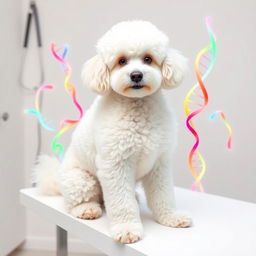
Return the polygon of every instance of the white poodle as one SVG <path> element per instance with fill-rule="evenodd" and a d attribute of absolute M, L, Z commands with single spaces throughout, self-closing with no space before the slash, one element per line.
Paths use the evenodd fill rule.
<path fill-rule="evenodd" d="M 86 113 L 74 132 L 71 143 L 61 163 L 50 157 L 41 157 L 40 164 L 36 166 L 36 180 L 41 191 L 46 194 L 54 194 L 60 191 L 64 196 L 67 208 L 70 213 L 78 218 L 91 219 L 100 217 L 102 213 L 102 200 L 104 202 L 111 227 L 111 233 L 114 239 L 123 243 L 132 243 L 142 238 L 142 226 L 138 204 L 135 195 L 135 186 L 137 181 L 142 181 L 149 206 L 156 221 L 163 225 L 173 227 L 187 227 L 191 225 L 191 219 L 186 215 L 176 212 L 175 206 L 173 181 L 171 169 L 172 161 L 172 155 L 176 142 L 176 123 L 173 115 L 163 97 L 161 88 L 170 89 L 177 87 L 183 77 L 186 66 L 186 59 L 178 52 L 170 47 L 168 37 L 149 22 L 143 21 L 126 21 L 113 26 L 97 43 L 97 55 L 85 63 L 82 74 L 83 81 L 90 88 L 100 94 Z"/>

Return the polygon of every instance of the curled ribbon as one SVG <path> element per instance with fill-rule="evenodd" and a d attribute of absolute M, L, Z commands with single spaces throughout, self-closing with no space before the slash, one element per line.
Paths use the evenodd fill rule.
<path fill-rule="evenodd" d="M 46 120 L 43 117 L 42 113 L 40 109 L 40 99 L 42 91 L 47 90 L 53 89 L 53 86 L 51 85 L 42 85 L 37 89 L 35 99 L 35 109 L 28 109 L 23 112 L 36 115 L 38 121 L 43 128 L 49 131 L 55 131 L 56 129 L 47 124 Z"/>
<path fill-rule="evenodd" d="M 55 43 L 51 43 L 51 50 L 53 55 L 62 65 L 64 69 L 65 76 L 64 81 L 64 85 L 66 92 L 70 95 L 71 95 L 73 103 L 78 110 L 79 112 L 79 118 L 74 120 L 70 119 L 65 119 L 61 121 L 60 125 L 60 129 L 53 139 L 52 141 L 52 145 L 51 147 L 53 151 L 59 154 L 61 160 L 64 154 L 64 147 L 63 145 L 59 143 L 59 140 L 60 136 L 66 132 L 79 122 L 83 116 L 83 110 L 81 106 L 78 102 L 76 96 L 76 91 L 75 86 L 71 83 L 69 82 L 71 77 L 72 71 L 70 64 L 64 59 L 67 54 L 68 50 L 68 49 L 67 45 L 64 49 L 62 56 L 58 55 L 58 54 L 55 48 L 56 44 Z"/>
<path fill-rule="evenodd" d="M 76 89 L 74 85 L 69 82 L 71 76 L 72 70 L 70 65 L 65 59 L 68 52 L 68 48 L 66 45 L 63 50 L 62 56 L 58 55 L 56 48 L 55 50 L 56 44 L 51 42 L 51 51 L 53 55 L 62 65 L 65 75 L 64 84 L 66 92 L 72 96 L 73 103 L 79 112 L 79 118 L 74 120 L 70 119 L 65 119 L 61 121 L 60 125 L 60 129 L 54 137 L 52 141 L 52 145 L 51 147 L 53 151 L 59 154 L 59 158 L 62 159 L 64 152 L 64 147 L 59 141 L 60 136 L 70 129 L 76 124 L 80 121 L 83 116 L 83 110 L 77 100 L 76 95 Z M 53 89 L 53 85 L 43 85 L 36 91 L 35 102 L 35 109 L 31 109 L 25 110 L 25 113 L 35 114 L 41 126 L 47 130 L 51 131 L 55 131 L 56 129 L 48 125 L 46 121 L 43 117 L 40 108 L 40 97 L 43 90 L 49 89 Z"/>
<path fill-rule="evenodd" d="M 230 149 L 231 149 L 232 135 L 232 129 L 230 125 L 226 120 L 226 116 L 225 116 L 224 112 L 219 110 L 220 111 L 216 111 L 209 116 L 210 120 L 212 120 L 219 114 L 222 119 L 222 120 L 224 124 L 228 130 L 229 136 L 228 135 L 227 148 Z"/>

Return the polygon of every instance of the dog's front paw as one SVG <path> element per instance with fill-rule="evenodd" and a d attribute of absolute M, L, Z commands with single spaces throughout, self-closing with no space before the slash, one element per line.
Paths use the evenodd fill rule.
<path fill-rule="evenodd" d="M 159 223 L 165 226 L 168 226 L 176 228 L 183 228 L 190 227 L 192 224 L 192 218 L 184 213 L 176 211 L 173 212 L 159 216 L 156 219 Z"/>
<path fill-rule="evenodd" d="M 111 232 L 113 239 L 122 243 L 133 243 L 141 239 L 142 235 L 142 224 L 138 223 L 120 223 L 122 224 L 117 224 L 111 227 Z"/>
<path fill-rule="evenodd" d="M 100 204 L 97 202 L 84 202 L 72 208 L 70 212 L 73 216 L 78 218 L 85 219 L 94 219 L 99 218 L 102 214 L 102 210 Z"/>

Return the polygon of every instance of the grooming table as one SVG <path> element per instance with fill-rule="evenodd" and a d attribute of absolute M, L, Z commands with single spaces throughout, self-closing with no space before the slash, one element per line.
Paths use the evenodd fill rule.
<path fill-rule="evenodd" d="M 141 214 L 144 227 L 144 235 L 142 240 L 136 243 L 124 245 L 114 241 L 109 235 L 108 227 L 108 223 L 105 213 L 101 218 L 94 220 L 83 220 L 75 218 L 65 212 L 63 204 L 63 199 L 61 196 L 55 197 L 43 196 L 39 195 L 36 188 L 28 188 L 20 191 L 20 200 L 22 204 L 39 215 L 53 223 L 57 226 L 57 256 L 67 256 L 67 232 L 73 233 L 82 240 L 100 250 L 105 254 L 112 256 L 140 256 L 144 255 L 165 256 L 206 256 L 220 256 L 224 255 L 241 256 L 256 256 L 256 204 L 226 198 L 209 194 L 200 193 L 180 188 L 175 188 L 177 207 L 190 213 L 193 218 L 194 224 L 192 228 L 171 228 L 162 226 L 153 221 L 151 214 L 146 207 L 144 202 L 141 203 Z"/>

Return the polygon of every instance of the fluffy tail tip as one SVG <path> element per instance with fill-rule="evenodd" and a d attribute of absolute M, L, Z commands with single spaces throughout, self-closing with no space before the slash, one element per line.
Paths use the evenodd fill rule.
<path fill-rule="evenodd" d="M 40 193 L 44 195 L 54 196 L 55 195 L 60 195 L 60 188 L 58 178 L 58 170 L 60 166 L 60 163 L 57 158 L 46 155 L 40 155 L 38 159 L 38 163 L 34 166 L 32 179 L 35 184 L 36 182 L 36 185 Z"/>

